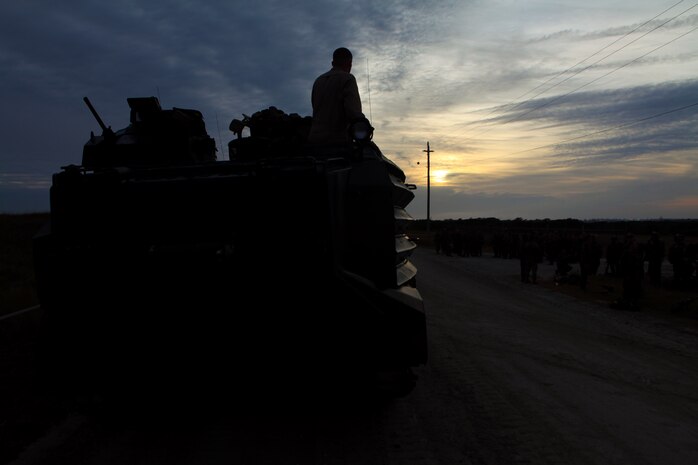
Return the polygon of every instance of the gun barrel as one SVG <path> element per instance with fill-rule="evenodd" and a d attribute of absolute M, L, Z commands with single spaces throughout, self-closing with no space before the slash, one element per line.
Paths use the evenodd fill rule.
<path fill-rule="evenodd" d="M 88 97 L 84 97 L 83 101 L 84 100 L 91 112 L 104 132 L 108 131 L 108 128 L 104 123 L 89 100 Z"/>

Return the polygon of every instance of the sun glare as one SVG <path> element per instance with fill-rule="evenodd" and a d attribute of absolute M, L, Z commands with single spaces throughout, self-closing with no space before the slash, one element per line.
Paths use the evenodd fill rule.
<path fill-rule="evenodd" d="M 432 178 L 433 182 L 439 183 L 443 183 L 447 181 L 446 180 L 448 174 L 448 170 L 434 170 L 432 173 Z"/>

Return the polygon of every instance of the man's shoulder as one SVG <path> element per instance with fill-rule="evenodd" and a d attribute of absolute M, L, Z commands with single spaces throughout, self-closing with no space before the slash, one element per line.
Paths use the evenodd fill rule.
<path fill-rule="evenodd" d="M 316 78 L 316 81 L 321 79 L 325 79 L 330 78 L 340 80 L 355 80 L 355 77 L 350 73 L 337 68 L 333 68 L 328 71 L 322 74 Z"/>
<path fill-rule="evenodd" d="M 330 70 L 326 72 L 319 75 L 316 79 L 317 80 L 321 79 L 330 75 L 331 75 L 332 71 L 333 70 Z"/>

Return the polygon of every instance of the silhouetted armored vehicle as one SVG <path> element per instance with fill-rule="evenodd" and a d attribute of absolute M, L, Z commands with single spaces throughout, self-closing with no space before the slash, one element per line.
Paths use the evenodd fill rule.
<path fill-rule="evenodd" d="M 82 164 L 66 166 L 52 177 L 50 226 L 35 238 L 36 266 L 41 305 L 46 314 L 45 361 L 52 380 L 71 390 L 126 392 L 203 389 L 210 393 L 253 384 L 281 390 L 310 378 L 316 386 L 350 373 L 373 374 L 393 395 L 407 394 L 415 384 L 410 368 L 426 363 L 426 325 L 422 299 L 416 288 L 416 270 L 409 258 L 415 246 L 404 230 L 411 219 L 405 209 L 414 196 L 402 170 L 383 155 L 371 140 L 372 130 L 366 121 L 355 125 L 354 143 L 340 147 L 310 147 L 304 142 L 311 120 L 272 107 L 230 124 L 237 137 L 229 143 L 229 160 L 217 162 L 215 143 L 206 132 L 201 112 L 183 109 L 162 110 L 156 97 L 127 99 L 131 110 L 130 126 L 115 133 L 104 124 L 88 100 L 84 99 L 102 127 L 102 136 L 92 135 L 84 147 Z"/>

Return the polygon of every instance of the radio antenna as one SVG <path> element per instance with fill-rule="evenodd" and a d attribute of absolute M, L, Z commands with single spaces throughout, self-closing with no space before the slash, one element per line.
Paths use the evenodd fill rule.
<path fill-rule="evenodd" d="M 223 154 L 223 143 L 221 135 L 219 121 L 217 112 L 215 112 L 216 122 L 218 132 L 220 148 L 221 152 L 221 157 Z"/>
<path fill-rule="evenodd" d="M 369 117 L 371 122 L 373 121 L 372 114 L 371 100 L 370 87 L 370 78 L 369 65 L 369 61 L 366 57 L 367 75 L 368 96 L 369 110 Z"/>

